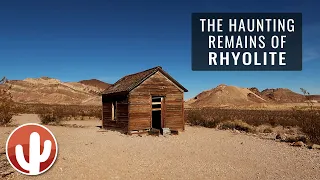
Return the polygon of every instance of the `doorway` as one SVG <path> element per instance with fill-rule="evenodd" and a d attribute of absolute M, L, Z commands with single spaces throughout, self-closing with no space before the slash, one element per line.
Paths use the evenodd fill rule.
<path fill-rule="evenodd" d="M 162 113 L 163 103 L 164 97 L 160 96 L 152 96 L 152 128 L 157 129 L 162 129 L 163 125 L 163 111 Z"/>

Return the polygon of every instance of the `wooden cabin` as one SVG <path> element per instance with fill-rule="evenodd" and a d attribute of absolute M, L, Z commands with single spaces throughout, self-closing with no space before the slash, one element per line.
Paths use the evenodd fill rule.
<path fill-rule="evenodd" d="M 115 129 L 120 130 L 125 133 L 148 131 L 152 129 L 156 129 L 169 128 L 170 130 L 183 131 L 185 127 L 184 116 L 184 92 L 189 91 L 185 88 L 174 79 L 159 66 L 147 70 L 133 74 L 128 75 L 123 77 L 110 87 L 103 92 L 102 97 L 103 110 L 102 127 L 108 129 Z"/>

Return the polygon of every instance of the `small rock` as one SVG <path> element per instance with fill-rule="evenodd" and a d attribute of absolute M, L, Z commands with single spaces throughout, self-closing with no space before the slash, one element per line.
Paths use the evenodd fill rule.
<path fill-rule="evenodd" d="M 283 141 L 290 143 L 293 143 L 298 141 L 302 141 L 296 138 L 298 137 L 294 136 L 290 135 L 292 136 L 285 137 L 287 138 Z"/>
<path fill-rule="evenodd" d="M 312 149 L 316 149 L 320 150 L 320 145 L 317 144 L 313 144 L 312 147 Z"/>
<path fill-rule="evenodd" d="M 300 135 L 296 137 L 297 141 L 301 141 L 305 143 L 307 142 L 307 137 L 303 135 Z"/>
<path fill-rule="evenodd" d="M 279 139 L 281 141 L 285 141 L 287 137 L 285 136 L 287 135 L 278 133 L 276 136 L 276 139 Z"/>
<path fill-rule="evenodd" d="M 298 141 L 291 144 L 293 146 L 301 147 L 306 145 L 301 141 Z"/>
<path fill-rule="evenodd" d="M 0 154 L 6 154 L 5 150 L 1 149 L 0 152 Z"/>
<path fill-rule="evenodd" d="M 312 149 L 312 145 L 308 145 L 306 146 L 308 149 Z"/>

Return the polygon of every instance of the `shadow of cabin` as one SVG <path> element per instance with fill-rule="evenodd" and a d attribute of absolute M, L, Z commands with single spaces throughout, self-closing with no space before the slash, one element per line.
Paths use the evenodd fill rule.
<path fill-rule="evenodd" d="M 103 114 L 102 123 L 102 127 L 106 129 L 116 130 L 128 134 L 146 132 L 157 129 L 161 131 L 165 128 L 176 131 L 184 131 L 185 127 L 184 116 L 184 92 L 189 91 L 175 80 L 159 66 L 147 70 L 126 76 L 125 76 L 119 80 L 109 88 L 104 91 L 102 95 Z"/>

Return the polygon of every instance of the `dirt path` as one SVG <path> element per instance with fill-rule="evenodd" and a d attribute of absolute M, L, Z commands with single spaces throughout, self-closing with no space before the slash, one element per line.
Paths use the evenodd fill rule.
<path fill-rule="evenodd" d="M 117 132 L 98 132 L 100 129 L 94 126 L 100 125 L 98 121 L 94 120 L 82 121 L 91 127 L 84 128 L 73 128 L 53 126 L 47 126 L 55 134 L 59 147 L 59 155 L 55 164 L 51 169 L 44 174 L 36 177 L 32 177 L 33 179 L 151 179 L 317 179 L 320 175 L 320 150 L 309 150 L 305 148 L 292 147 L 286 144 L 242 134 L 234 134 L 228 131 L 221 131 L 213 129 L 191 127 L 187 127 L 185 131 L 177 136 L 161 137 L 143 136 L 145 137 L 131 136 L 123 135 Z M 6 139 L 14 127 L 0 127 L 0 143 L 1 147 L 5 146 Z M 27 122 L 37 121 L 35 115 L 22 115 L 18 121 Z M 10 178 L 19 179 L 31 179 L 31 177 L 29 177 L 16 173 Z"/>

